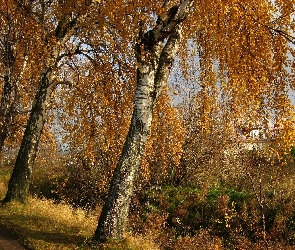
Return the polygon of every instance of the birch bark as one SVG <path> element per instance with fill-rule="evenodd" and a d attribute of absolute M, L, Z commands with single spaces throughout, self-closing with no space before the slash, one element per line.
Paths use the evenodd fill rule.
<path fill-rule="evenodd" d="M 56 66 L 61 58 L 60 55 L 62 48 L 73 34 L 78 18 L 71 18 L 71 15 L 65 15 L 60 21 L 53 33 L 48 33 L 48 35 L 54 35 L 57 40 L 56 44 L 52 46 L 50 55 L 44 63 L 44 66 L 40 78 L 38 90 L 36 94 L 30 115 L 18 154 L 12 175 L 9 181 L 8 188 L 4 202 L 9 202 L 13 200 L 19 201 L 26 204 L 29 192 L 30 179 L 38 146 L 42 132 L 45 123 L 49 105 L 51 93 L 52 93 L 56 86 Z M 44 41 L 46 44 L 46 36 L 44 36 Z"/>
<path fill-rule="evenodd" d="M 186 0 L 181 3 L 174 12 L 170 12 L 166 20 L 158 20 L 157 26 L 153 29 L 140 36 L 137 46 L 137 88 L 134 101 L 134 109 L 128 134 L 118 163 L 111 181 L 107 199 L 101 213 L 96 231 L 94 237 L 96 241 L 103 242 L 110 238 L 119 239 L 123 239 L 127 227 L 129 208 L 133 192 L 135 180 L 141 163 L 142 157 L 151 126 L 153 117 L 153 110 L 156 104 L 157 98 L 160 94 L 170 75 L 172 65 L 177 52 L 181 33 L 180 25 L 188 13 L 192 2 L 191 0 Z M 165 44 L 163 40 L 168 39 Z"/>
<path fill-rule="evenodd" d="M 55 87 L 53 83 L 50 81 L 52 72 L 49 70 L 44 70 L 40 81 L 40 85 L 34 101 L 30 116 L 23 138 L 10 181 L 9 180 L 8 189 L 4 202 L 8 202 L 12 200 L 16 200 L 21 202 L 26 203 L 28 195 L 29 189 L 30 179 L 38 145 L 45 121 L 50 99 L 50 96 Z"/>

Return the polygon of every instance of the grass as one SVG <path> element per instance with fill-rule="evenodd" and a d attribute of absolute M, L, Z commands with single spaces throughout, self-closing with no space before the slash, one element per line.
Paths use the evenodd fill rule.
<path fill-rule="evenodd" d="M 130 250 L 187 249 L 191 250 L 210 249 L 278 249 L 295 249 L 295 192 L 294 188 L 295 178 L 295 166 L 293 165 L 278 167 L 263 165 L 258 168 L 249 169 L 253 183 L 246 179 L 241 178 L 239 183 L 233 180 L 209 182 L 205 189 L 201 186 L 177 186 L 169 185 L 148 189 L 137 195 L 133 201 L 129 218 L 131 234 L 126 235 L 123 241 L 111 240 L 104 244 L 97 244 L 91 240 L 95 230 L 100 212 L 100 207 L 90 212 L 82 209 L 74 208 L 66 204 L 43 198 L 30 197 L 27 205 L 13 202 L 3 205 L 0 209 L 0 224 L 6 226 L 19 235 L 23 243 L 28 249 L 35 250 L 51 249 L 84 250 Z M 12 168 L 6 167 L 0 167 L 0 199 L 3 199 L 6 192 L 9 178 Z M 36 190 L 40 190 L 39 183 L 51 182 L 47 172 L 39 171 L 34 183 Z M 261 221 L 264 215 L 265 222 Z M 262 183 L 258 179 L 262 177 Z"/>
<path fill-rule="evenodd" d="M 80 209 L 73 209 L 65 204 L 55 204 L 52 200 L 40 199 L 30 197 L 28 204 L 25 205 L 20 203 L 13 202 L 3 205 L 0 210 L 0 223 L 4 226 L 9 228 L 20 236 L 25 246 L 31 249 L 79 249 L 79 247 L 93 235 L 97 221 L 97 214 L 88 214 L 84 211 Z M 1 179 L 0 184 L 0 196 L 2 200 L 6 192 L 9 178 L 11 172 L 11 168 L 2 167 L 0 170 L 0 175 Z"/>
<path fill-rule="evenodd" d="M 34 249 L 80 249 L 77 247 L 92 236 L 95 229 L 95 225 L 97 220 L 96 216 L 90 215 L 86 215 L 84 211 L 80 210 L 72 210 L 68 206 L 61 204 L 55 204 L 51 201 L 45 200 L 40 200 L 30 197 L 28 205 L 12 202 L 3 206 L 0 213 L 1 223 L 13 229 L 16 233 L 20 235 L 27 247 Z"/>
<path fill-rule="evenodd" d="M 8 228 L 21 238 L 23 245 L 29 249 L 37 250 L 72 250 L 79 249 L 83 250 L 92 249 L 129 249 L 131 250 L 158 249 L 153 243 L 146 240 L 139 236 L 135 237 L 128 235 L 124 241 L 110 241 L 103 245 L 98 245 L 91 242 L 98 220 L 99 210 L 91 213 L 85 211 L 81 209 L 75 209 L 65 204 L 57 204 L 50 200 L 30 197 L 28 204 L 24 204 L 13 202 L 3 205 L 0 210 L 0 224 Z M 9 178 L 12 169 L 0 167 L 0 198 L 3 199 L 5 195 Z"/>

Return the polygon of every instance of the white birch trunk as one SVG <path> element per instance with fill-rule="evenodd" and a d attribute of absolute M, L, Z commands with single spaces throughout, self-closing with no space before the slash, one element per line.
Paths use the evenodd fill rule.
<path fill-rule="evenodd" d="M 107 199 L 101 213 L 96 231 L 94 237 L 96 241 L 103 242 L 110 238 L 119 239 L 123 239 L 127 226 L 129 208 L 133 192 L 135 180 L 141 163 L 142 157 L 151 126 L 153 117 L 153 112 L 157 99 L 170 76 L 171 68 L 177 51 L 181 33 L 179 25 L 184 19 L 189 10 L 191 1 L 187 0 L 182 2 L 175 13 L 164 21 L 160 21 L 156 27 L 142 36 L 137 47 L 137 65 L 138 63 L 137 88 L 134 103 L 134 108 L 130 127 L 120 158 L 111 181 Z M 164 45 L 163 40 L 168 37 L 168 42 Z"/>

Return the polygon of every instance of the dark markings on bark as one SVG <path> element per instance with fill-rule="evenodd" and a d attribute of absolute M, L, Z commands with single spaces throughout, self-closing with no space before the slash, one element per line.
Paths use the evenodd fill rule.
<path fill-rule="evenodd" d="M 134 109 L 129 130 L 122 152 L 111 181 L 107 199 L 101 213 L 96 231 L 94 237 L 96 241 L 103 242 L 110 238 L 119 239 L 123 239 L 127 226 L 129 209 L 134 187 L 134 182 L 138 173 L 147 139 L 151 126 L 154 106 L 161 91 L 168 80 L 170 73 L 173 61 L 177 51 L 180 35 L 179 24 L 182 22 L 189 11 L 192 0 L 184 0 L 178 7 L 177 11 L 173 10 L 169 17 L 164 21 L 158 22 L 155 28 L 145 34 L 140 34 L 139 40 L 136 49 L 138 65 L 137 76 L 137 88 L 134 101 Z M 163 44 L 164 38 L 168 38 L 167 44 Z"/>
<path fill-rule="evenodd" d="M 36 95 L 34 104 L 32 108 L 30 117 L 27 125 L 16 161 L 13 171 L 12 175 L 9 182 L 8 189 L 4 202 L 9 202 L 12 200 L 16 200 L 21 202 L 26 203 L 28 195 L 30 179 L 33 166 L 39 141 L 43 128 L 45 121 L 47 108 L 50 98 L 51 92 L 53 91 L 54 87 L 50 85 L 48 78 L 51 72 L 47 71 L 42 75 L 39 89 Z"/>

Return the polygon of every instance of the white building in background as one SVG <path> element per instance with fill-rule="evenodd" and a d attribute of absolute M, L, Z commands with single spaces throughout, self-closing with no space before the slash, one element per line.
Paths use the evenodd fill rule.
<path fill-rule="evenodd" d="M 270 118 L 266 125 L 259 124 L 242 127 L 237 128 L 238 141 L 241 147 L 241 149 L 252 150 L 261 150 L 274 139 L 275 139 L 283 128 L 277 124 L 276 120 L 274 118 Z"/>

